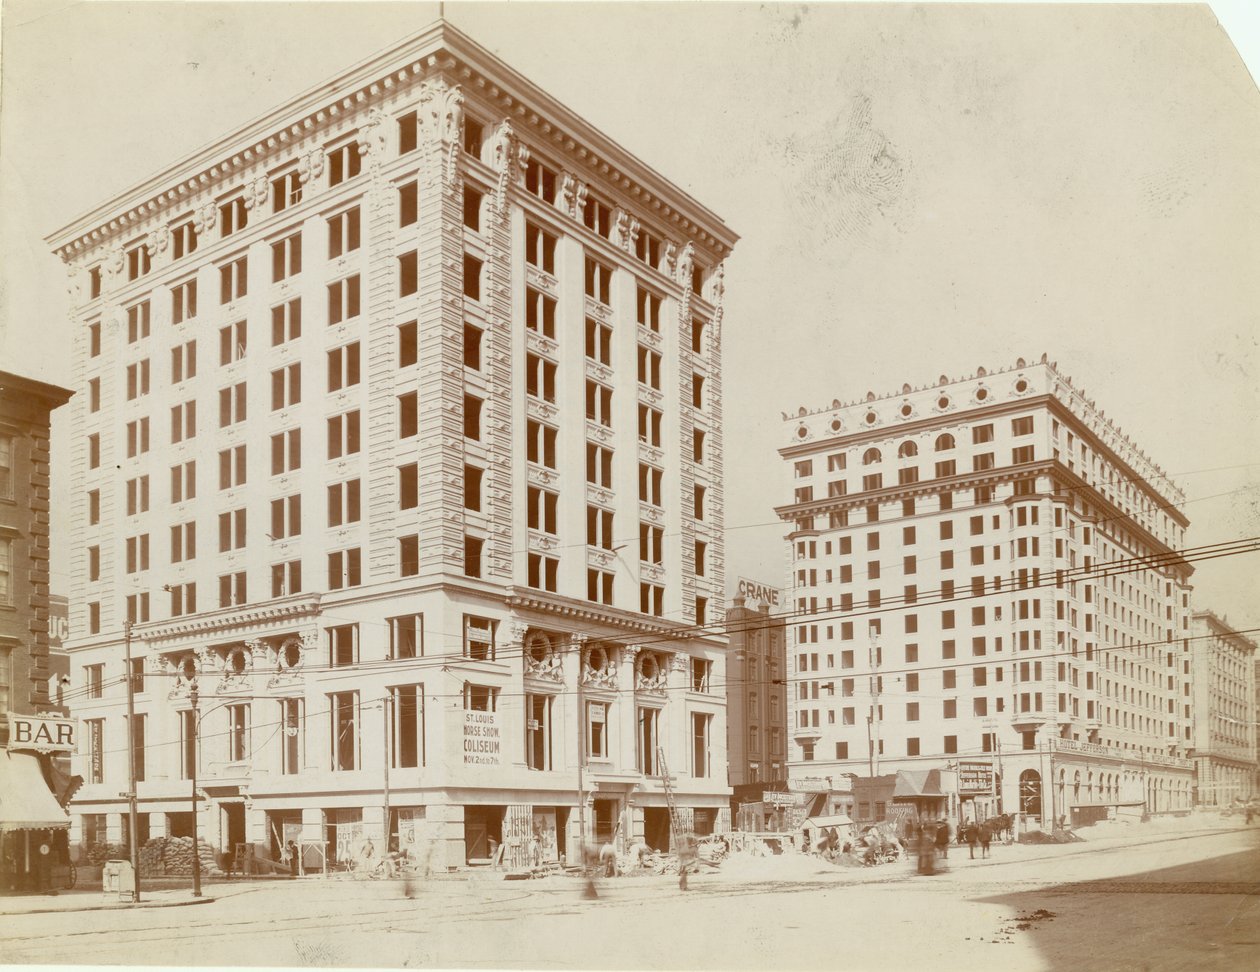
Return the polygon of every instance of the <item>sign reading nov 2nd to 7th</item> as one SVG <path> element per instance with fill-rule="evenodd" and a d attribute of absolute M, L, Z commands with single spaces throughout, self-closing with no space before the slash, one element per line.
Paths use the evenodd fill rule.
<path fill-rule="evenodd" d="M 465 764 L 499 765 L 501 761 L 501 750 L 502 740 L 496 712 L 472 710 L 464 712 L 463 731 L 463 755 Z"/>
<path fill-rule="evenodd" d="M 32 750 L 40 752 L 73 752 L 76 748 L 76 721 L 62 717 L 49 717 L 31 716 L 8 713 L 9 731 L 8 748 L 12 750 Z"/>

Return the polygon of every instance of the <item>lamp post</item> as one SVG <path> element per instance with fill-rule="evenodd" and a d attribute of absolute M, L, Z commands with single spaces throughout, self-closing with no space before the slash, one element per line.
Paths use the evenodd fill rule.
<path fill-rule="evenodd" d="M 128 760 L 129 790 L 127 794 L 129 809 L 129 830 L 130 858 L 133 874 L 133 902 L 140 902 L 140 875 L 138 837 L 136 746 L 137 735 L 135 725 L 134 696 L 135 686 L 131 650 L 131 634 L 132 624 L 130 620 L 124 622 L 124 632 L 127 696 Z"/>
<path fill-rule="evenodd" d="M 198 739 L 199 718 L 198 711 L 198 683 L 193 679 L 190 689 L 192 741 L 191 766 L 192 843 L 193 859 L 193 896 L 198 898 L 202 896 L 201 889 L 198 826 L 198 790 L 197 773 L 199 752 Z"/>

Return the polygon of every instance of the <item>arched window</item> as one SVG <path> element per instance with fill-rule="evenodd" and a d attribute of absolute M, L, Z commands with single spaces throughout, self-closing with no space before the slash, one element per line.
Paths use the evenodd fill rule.
<path fill-rule="evenodd" d="M 955 448 L 955 440 L 952 434 L 945 433 L 938 436 L 935 441 L 935 451 L 947 451 Z"/>
<path fill-rule="evenodd" d="M 1019 779 L 1019 798 L 1020 810 L 1031 816 L 1040 817 L 1042 804 L 1041 797 L 1041 780 L 1040 775 L 1036 770 L 1028 769 L 1021 772 Z"/>
<path fill-rule="evenodd" d="M 909 458 L 917 456 L 918 452 L 917 445 L 911 440 L 907 440 L 901 444 L 898 450 L 898 458 Z"/>
<path fill-rule="evenodd" d="M 1074 779 L 1074 784 L 1073 795 L 1074 801 L 1079 802 L 1081 786 L 1081 774 L 1079 770 L 1075 772 Z"/>
<path fill-rule="evenodd" d="M 879 449 L 873 447 L 866 450 L 863 455 L 863 465 L 869 465 L 882 461 L 882 455 Z"/>

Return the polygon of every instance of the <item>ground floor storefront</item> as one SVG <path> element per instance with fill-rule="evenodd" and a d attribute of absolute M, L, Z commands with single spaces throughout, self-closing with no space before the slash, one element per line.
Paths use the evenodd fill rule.
<path fill-rule="evenodd" d="M 45 774 L 46 755 L 17 751 L 0 751 L 0 893 L 42 892 L 66 886 L 69 861 L 68 831 L 71 821 L 48 784 Z"/>
<path fill-rule="evenodd" d="M 383 792 L 274 795 L 219 794 L 212 791 L 198 794 L 195 835 L 214 851 L 219 868 L 225 871 L 285 869 L 296 855 L 295 869 L 307 873 L 342 867 L 353 860 L 391 852 L 402 853 L 436 871 L 475 865 L 519 868 L 580 859 L 584 833 L 587 845 L 611 845 L 623 855 L 638 843 L 664 853 L 675 847 L 676 831 L 698 837 L 731 829 L 730 804 L 724 795 L 677 794 L 673 816 L 663 792 L 639 792 L 632 784 L 589 791 L 580 803 L 576 792 L 468 791 L 394 791 L 387 798 Z M 68 837 L 82 860 L 96 847 L 125 845 L 128 818 L 123 802 L 77 804 Z M 194 836 L 191 796 L 139 800 L 137 828 L 141 846 L 154 838 Z"/>
<path fill-rule="evenodd" d="M 1246 802 L 1256 794 L 1256 763 L 1211 753 L 1195 757 L 1196 777 L 1195 797 L 1197 805 L 1208 807 L 1225 807 L 1237 802 Z"/>

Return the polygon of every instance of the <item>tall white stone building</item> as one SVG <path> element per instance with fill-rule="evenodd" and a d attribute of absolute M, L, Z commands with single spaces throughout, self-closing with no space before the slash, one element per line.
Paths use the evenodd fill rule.
<path fill-rule="evenodd" d="M 500 841 L 518 858 L 537 840 L 545 857 L 574 851 L 581 817 L 592 836 L 669 842 L 660 746 L 684 813 L 700 832 L 726 820 L 723 638 L 705 634 L 723 597 L 722 264 L 737 239 L 718 217 L 450 25 L 441 22 L 184 158 L 52 235 L 48 242 L 70 269 L 75 345 L 72 668 L 90 697 L 75 703 L 83 725 L 76 838 L 118 841 L 123 831 L 127 774 L 123 622 L 134 621 L 140 836 L 189 832 L 192 760 L 204 790 L 199 829 L 224 849 L 326 839 L 333 858 L 362 836 L 426 834 L 449 866 L 489 858 Z M 189 687 L 200 689 L 200 747 L 195 749 Z"/>
<path fill-rule="evenodd" d="M 1022 811 L 1045 825 L 1058 816 L 1083 821 L 1124 805 L 1159 811 L 1188 806 L 1191 800 L 1190 719 L 1189 566 L 1180 555 L 1186 525 L 1181 491 L 1055 365 L 1043 360 L 919 387 L 784 416 L 787 443 L 780 451 L 794 473 L 794 496 L 777 511 L 789 523 L 796 622 L 791 627 L 791 776 L 885 775 L 897 769 L 957 768 L 964 814 Z"/>
<path fill-rule="evenodd" d="M 1195 611 L 1192 621 L 1194 640 L 1192 644 L 1193 756 L 1196 772 L 1197 800 L 1203 806 L 1225 806 L 1236 800 L 1248 800 L 1254 795 L 1257 766 L 1256 733 L 1256 643 L 1244 635 L 1236 633 L 1224 619 L 1209 611 Z"/>

